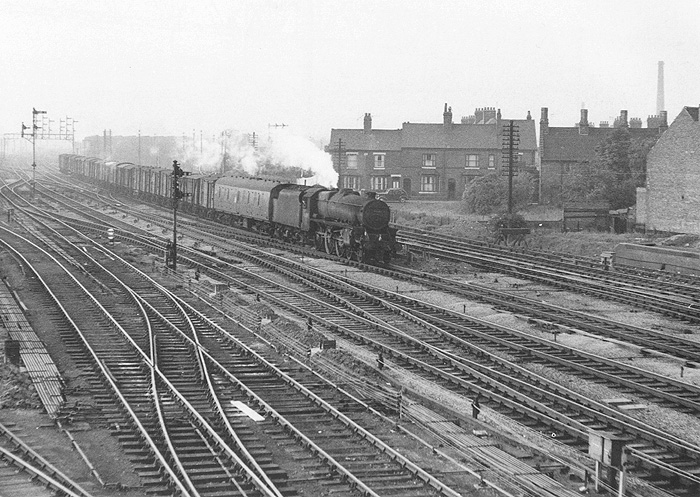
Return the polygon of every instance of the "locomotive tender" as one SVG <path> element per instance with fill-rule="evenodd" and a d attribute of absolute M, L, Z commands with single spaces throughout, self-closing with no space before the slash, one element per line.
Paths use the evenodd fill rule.
<path fill-rule="evenodd" d="M 180 191 L 187 194 L 179 204 L 180 209 L 199 216 L 255 231 L 293 243 L 314 246 L 319 250 L 365 263 L 389 263 L 395 254 L 395 229 L 390 227 L 390 209 L 385 202 L 349 189 L 328 189 L 319 185 L 308 186 L 267 179 L 212 174 L 183 176 L 179 180 Z M 138 165 L 126 162 L 117 162 L 63 153 L 59 158 L 59 168 L 62 173 L 76 176 L 104 188 L 166 206 L 172 203 L 172 170 Z"/>

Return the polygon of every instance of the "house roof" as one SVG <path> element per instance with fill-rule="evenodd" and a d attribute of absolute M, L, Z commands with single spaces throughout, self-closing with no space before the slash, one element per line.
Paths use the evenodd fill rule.
<path fill-rule="evenodd" d="M 496 125 L 460 124 L 454 124 L 447 126 L 443 124 L 424 124 L 404 123 L 402 131 L 402 148 L 436 148 L 443 149 L 447 148 L 462 149 L 486 149 L 501 148 L 496 132 Z"/>
<path fill-rule="evenodd" d="M 543 161 L 566 161 L 581 162 L 595 160 L 597 147 L 613 132 L 619 128 L 600 128 L 588 127 L 588 134 L 581 134 L 578 127 L 552 127 L 542 136 L 543 148 L 541 152 Z M 658 128 L 628 128 L 632 140 L 650 137 L 658 137 L 660 133 Z"/>
<path fill-rule="evenodd" d="M 691 117 L 696 123 L 699 119 L 699 115 L 700 107 L 685 107 L 685 109 Z"/>
<path fill-rule="evenodd" d="M 401 148 L 401 130 L 373 130 L 369 133 L 365 133 L 362 129 L 331 129 L 331 135 L 330 148 L 337 147 L 338 139 L 342 140 L 344 148 L 348 150 L 368 150 L 366 151 L 378 150 L 391 151 L 389 150 L 399 151 Z"/>
<path fill-rule="evenodd" d="M 399 151 L 404 148 L 439 149 L 500 149 L 502 145 L 497 124 L 468 124 L 454 123 L 449 126 L 439 123 L 404 123 L 402 129 L 392 130 L 373 129 L 367 134 L 361 129 L 331 129 L 330 149 L 337 146 L 338 140 L 342 140 L 344 148 L 348 150 L 373 151 Z M 535 132 L 536 128 L 534 120 L 512 120 L 519 128 L 520 143 L 519 148 L 523 150 L 536 150 L 537 144 Z M 508 120 L 500 120 L 502 125 Z"/>

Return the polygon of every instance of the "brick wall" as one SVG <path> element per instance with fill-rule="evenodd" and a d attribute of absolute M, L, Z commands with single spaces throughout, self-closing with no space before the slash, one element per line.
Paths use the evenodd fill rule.
<path fill-rule="evenodd" d="M 684 109 L 659 139 L 649 154 L 647 160 L 647 181 L 646 228 L 654 230 L 700 234 L 700 124 Z"/>

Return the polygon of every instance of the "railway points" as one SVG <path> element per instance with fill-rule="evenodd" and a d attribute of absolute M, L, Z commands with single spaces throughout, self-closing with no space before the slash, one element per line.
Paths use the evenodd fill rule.
<path fill-rule="evenodd" d="M 217 256 L 223 255 L 225 259 L 232 261 L 239 266 L 246 266 L 250 263 L 247 262 L 243 263 L 242 260 L 235 256 L 228 255 L 224 255 L 223 250 L 217 250 Z M 250 291 L 244 291 L 241 295 L 241 297 L 234 297 L 234 299 L 242 298 L 246 297 L 250 297 L 252 302 L 255 302 L 254 295 L 260 295 L 260 292 L 254 294 L 252 290 Z M 388 362 L 390 369 L 395 369 L 397 364 L 395 360 L 389 357 Z M 181 280 L 179 284 L 184 291 L 189 283 L 187 278 Z M 325 333 L 329 333 L 329 335 L 332 335 L 333 331 L 332 325 L 331 327 L 327 329 L 324 327 L 319 328 Z M 145 225 L 147 222 L 140 219 L 138 222 L 133 222 L 130 220 L 128 221 L 132 224 Z M 127 247 L 129 244 L 123 239 L 118 242 L 122 247 Z M 163 277 L 167 278 L 171 278 L 176 275 L 173 274 L 163 273 Z M 346 346 L 351 347 L 350 345 L 346 345 L 347 341 L 340 341 L 338 342 L 342 347 Z M 335 263 L 326 263 L 320 262 L 321 266 L 328 265 L 328 267 L 334 267 L 331 265 Z M 133 252 L 132 257 L 136 256 L 139 259 L 138 252 Z M 370 357 L 368 361 L 369 363 L 373 363 L 373 357 Z M 154 251 L 157 253 L 157 249 L 154 247 L 148 249 Z M 308 265 L 312 260 L 308 259 L 304 262 Z M 266 298 L 261 299 L 267 303 L 271 301 Z M 257 320 L 253 318 L 253 323 L 261 324 Z M 359 273 L 357 269 L 354 268 L 350 271 Z M 495 416 L 497 415 L 491 412 L 491 416 Z M 547 468 L 547 463 L 542 466 Z M 217 266 L 221 266 L 221 263 L 217 263 Z M 149 223 L 153 223 L 156 221 L 149 221 Z M 268 323 L 264 326 L 267 326 L 271 323 Z M 556 467 L 556 465 L 552 465 L 551 467 Z M 47 205 L 51 204 L 50 200 Z M 117 231 L 117 239 L 118 237 L 118 228 Z M 338 271 L 342 273 L 342 269 Z M 152 233 L 155 230 L 151 229 Z M 319 354 L 318 358 L 322 357 Z M 177 287 L 178 283 L 174 286 Z M 229 291 L 224 293 L 230 293 Z M 316 265 L 315 261 L 313 264 Z M 314 360 L 317 358 L 315 356 Z M 213 263 L 210 264 L 213 266 Z M 211 263 L 207 263 L 208 265 Z M 254 306 L 255 304 L 251 304 Z M 297 308 L 299 307 L 297 304 Z M 129 216 L 126 217 L 129 218 Z M 233 292 L 236 293 L 236 291 Z"/>

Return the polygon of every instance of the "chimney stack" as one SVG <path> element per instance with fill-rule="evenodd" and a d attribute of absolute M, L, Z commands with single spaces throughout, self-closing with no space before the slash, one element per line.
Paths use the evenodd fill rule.
<path fill-rule="evenodd" d="M 621 110 L 619 115 L 615 120 L 613 127 L 617 128 L 622 127 L 628 128 L 628 111 L 626 110 Z"/>
<path fill-rule="evenodd" d="M 588 119 L 588 113 L 587 109 L 581 109 L 581 113 L 580 122 L 578 123 L 579 131 L 580 134 L 587 135 L 589 126 Z"/>
<path fill-rule="evenodd" d="M 451 107 L 448 108 L 447 103 L 445 103 L 444 111 L 443 116 L 443 123 L 446 127 L 452 125 L 452 114 Z"/>
<path fill-rule="evenodd" d="M 371 113 L 365 113 L 364 120 L 364 130 L 363 128 L 364 133 L 371 133 L 372 127 L 372 122 Z"/>
<path fill-rule="evenodd" d="M 548 118 L 548 108 L 542 106 L 541 111 L 540 127 L 546 135 L 547 131 L 548 132 L 549 123 Z"/>
<path fill-rule="evenodd" d="M 548 134 L 549 123 L 548 118 L 548 108 L 542 106 L 541 111 L 540 128 L 539 139 L 540 157 L 545 157 L 544 135 Z"/>
<path fill-rule="evenodd" d="M 659 128 L 661 132 L 665 131 L 668 127 L 668 113 L 665 109 L 660 112 L 660 120 L 661 122 Z"/>

